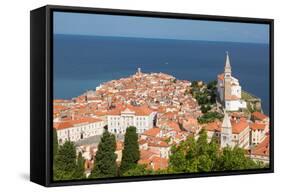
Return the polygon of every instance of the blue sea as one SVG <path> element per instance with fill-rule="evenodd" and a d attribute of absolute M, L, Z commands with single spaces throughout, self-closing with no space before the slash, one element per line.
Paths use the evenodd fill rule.
<path fill-rule="evenodd" d="M 216 79 L 217 75 L 223 72 L 225 60 L 225 51 L 229 52 L 233 76 L 239 79 L 242 89 L 251 93 L 261 98 L 263 111 L 268 115 L 269 109 L 269 44 L 246 43 L 226 42 L 219 42 L 161 39 L 134 38 L 116 37 L 86 36 L 71 35 L 54 35 L 54 98 L 69 99 L 75 97 L 90 89 L 94 89 L 102 83 L 110 80 L 128 76 L 134 74 L 139 66 L 143 72 L 161 72 L 173 75 L 178 79 L 211 81 Z"/>

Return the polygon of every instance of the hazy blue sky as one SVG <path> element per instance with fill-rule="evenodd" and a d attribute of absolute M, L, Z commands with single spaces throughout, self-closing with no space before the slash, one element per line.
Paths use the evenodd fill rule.
<path fill-rule="evenodd" d="M 224 22 L 188 20 L 157 18 L 125 16 L 106 15 L 79 13 L 55 12 L 54 15 L 54 34 L 74 34 L 85 35 L 108 36 L 131 37 L 154 38 L 164 38 L 186 40 L 197 40 L 220 41 L 242 42 L 263 43 L 269 43 L 269 25 L 263 24 L 250 24 L 246 23 Z"/>

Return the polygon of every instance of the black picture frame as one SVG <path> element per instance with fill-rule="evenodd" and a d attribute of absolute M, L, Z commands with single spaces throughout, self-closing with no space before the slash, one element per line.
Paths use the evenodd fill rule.
<path fill-rule="evenodd" d="M 170 179 L 191 178 L 216 176 L 239 175 L 265 173 L 274 173 L 274 80 L 274 19 L 269 19 L 222 16 L 175 13 L 157 12 L 129 10 L 109 9 L 98 8 L 77 7 L 49 5 L 30 11 L 30 72 L 30 164 L 30 179 L 31 181 L 44 186 L 66 186 L 73 185 L 107 183 L 140 181 Z M 270 93 L 270 109 L 269 113 L 270 121 L 270 163 L 269 168 L 262 169 L 220 172 L 200 173 L 150 176 L 138 177 L 126 177 L 98 179 L 92 180 L 84 180 L 56 182 L 52 181 L 52 123 L 52 118 L 53 82 L 53 68 L 52 64 L 53 56 L 52 50 L 53 42 L 53 38 L 52 34 L 53 28 L 53 11 L 88 13 L 119 15 L 150 17 L 200 20 L 213 21 L 222 21 L 248 23 L 269 24 L 270 28 Z"/>

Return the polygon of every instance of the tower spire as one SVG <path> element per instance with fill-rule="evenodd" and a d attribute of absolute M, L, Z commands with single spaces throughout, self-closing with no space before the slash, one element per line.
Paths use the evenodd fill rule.
<path fill-rule="evenodd" d="M 227 73 L 231 74 L 231 67 L 229 55 L 227 50 L 226 53 L 226 58 L 224 70 L 226 74 Z"/>
<path fill-rule="evenodd" d="M 224 70 L 224 101 L 231 99 L 231 94 L 232 96 L 231 91 L 232 93 L 231 88 L 231 68 L 229 56 L 228 52 L 226 52 L 226 58 Z"/>
<path fill-rule="evenodd" d="M 230 119 L 226 111 L 224 111 L 224 117 L 221 130 L 221 148 L 223 148 L 229 146 L 231 147 L 232 145 L 232 127 Z"/>
<path fill-rule="evenodd" d="M 227 128 L 231 128 L 231 124 L 229 116 L 227 112 L 226 111 L 225 109 L 224 112 L 224 116 L 223 120 L 222 127 Z"/>

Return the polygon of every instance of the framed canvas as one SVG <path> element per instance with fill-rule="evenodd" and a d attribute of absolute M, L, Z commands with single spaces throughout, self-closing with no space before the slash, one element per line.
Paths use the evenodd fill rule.
<path fill-rule="evenodd" d="M 30 177 L 31 181 L 46 186 L 54 186 L 170 179 L 264 173 L 274 172 L 273 142 L 273 19 L 268 19 L 186 14 L 92 8 L 56 6 L 48 5 L 31 11 L 31 82 Z"/>

